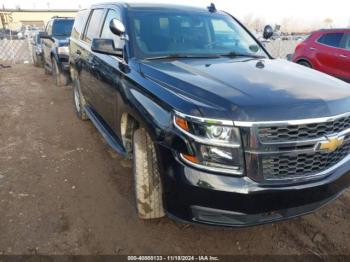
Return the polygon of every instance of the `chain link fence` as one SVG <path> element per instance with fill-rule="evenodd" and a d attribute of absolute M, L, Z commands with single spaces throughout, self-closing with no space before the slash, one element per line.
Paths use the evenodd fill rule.
<path fill-rule="evenodd" d="M 294 52 L 296 47 L 300 42 L 301 41 L 293 40 L 273 40 L 275 41 L 271 41 L 264 44 L 266 48 L 269 52 L 274 58 L 279 58 L 286 59 L 287 55 L 295 53 Z"/>
<path fill-rule="evenodd" d="M 31 39 L 29 37 L 25 39 L 13 39 L 9 38 L 0 40 L 0 63 L 5 64 L 33 63 Z M 264 44 L 267 49 L 273 57 L 278 58 L 286 59 L 287 55 L 294 53 L 295 48 L 299 42 L 298 41 L 288 40 L 284 41 L 280 40 L 274 40 L 276 41 L 271 41 Z"/>
<path fill-rule="evenodd" d="M 7 38 L 0 40 L 0 63 L 5 64 L 12 64 L 31 63 L 33 62 L 32 57 L 32 48 L 31 43 L 29 38 L 27 39 L 5 39 Z"/>

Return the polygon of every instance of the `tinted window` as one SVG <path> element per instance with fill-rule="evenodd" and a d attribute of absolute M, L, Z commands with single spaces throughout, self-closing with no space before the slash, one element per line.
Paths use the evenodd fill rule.
<path fill-rule="evenodd" d="M 344 34 L 342 33 L 330 33 L 322 36 L 318 41 L 318 42 L 329 46 L 336 47 L 340 47 L 341 45 L 341 41 L 343 37 Z"/>
<path fill-rule="evenodd" d="M 345 48 L 349 50 L 350 50 L 350 33 L 349 35 L 348 33 L 347 38 L 345 42 Z"/>
<path fill-rule="evenodd" d="M 72 28 L 74 21 L 75 20 L 69 19 L 65 20 L 61 19 L 54 21 L 52 35 L 57 36 L 70 36 L 71 34 Z"/>
<path fill-rule="evenodd" d="M 120 38 L 111 32 L 110 27 L 109 29 L 110 22 L 112 19 L 116 19 L 121 20 L 120 13 L 114 10 L 109 10 L 107 15 L 102 29 L 101 38 L 113 39 L 114 41 L 115 47 L 117 47 L 118 48 L 120 44 Z"/>
<path fill-rule="evenodd" d="M 84 40 L 89 43 L 91 42 L 93 38 L 98 38 L 100 34 L 101 26 L 100 26 L 103 19 L 104 11 L 104 9 L 95 9 L 92 14 L 90 18 L 89 24 L 85 35 Z"/>
<path fill-rule="evenodd" d="M 136 43 L 135 48 L 135 53 L 141 57 L 147 57 L 167 55 L 172 54 L 200 56 L 211 55 L 221 55 L 234 52 L 239 54 L 259 56 L 267 56 L 257 43 L 236 21 L 226 14 L 203 12 L 192 13 L 174 10 L 168 11 L 164 11 L 132 10 L 129 14 L 131 29 L 130 33 Z"/>
<path fill-rule="evenodd" d="M 72 37 L 75 38 L 79 38 L 84 28 L 84 26 L 86 22 L 88 16 L 90 12 L 90 10 L 81 10 L 83 11 L 79 11 L 76 17 L 73 28 L 72 33 Z"/>

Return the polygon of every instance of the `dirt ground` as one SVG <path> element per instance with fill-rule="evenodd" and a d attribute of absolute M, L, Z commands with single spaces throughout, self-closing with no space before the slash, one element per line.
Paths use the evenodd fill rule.
<path fill-rule="evenodd" d="M 310 254 L 318 256 L 324 254 L 350 254 L 350 192 L 316 213 L 290 221 L 244 229 L 231 229 L 211 228 L 178 224 L 166 218 L 151 222 L 145 222 L 138 219 L 135 212 L 132 188 L 131 163 L 121 158 L 112 151 L 89 121 L 83 122 L 77 119 L 74 112 L 71 87 L 61 88 L 54 86 L 52 79 L 44 74 L 44 70 L 36 68 L 31 65 L 18 65 L 8 69 L 0 69 L 0 254 L 200 254 L 251 254 L 297 254 Z"/>

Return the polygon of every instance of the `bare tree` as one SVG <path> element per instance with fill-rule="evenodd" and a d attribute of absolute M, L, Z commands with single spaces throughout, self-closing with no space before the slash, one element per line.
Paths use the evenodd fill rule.
<path fill-rule="evenodd" d="M 0 18 L 2 25 L 2 26 L 5 31 L 6 27 L 5 17 L 4 13 L 0 12 Z"/>
<path fill-rule="evenodd" d="M 243 20 L 243 24 L 251 30 L 257 32 L 261 32 L 266 24 L 265 20 L 259 17 L 255 17 L 251 14 L 244 16 Z"/>
<path fill-rule="evenodd" d="M 332 28 L 333 26 L 333 19 L 331 18 L 326 18 L 323 22 L 326 28 Z"/>

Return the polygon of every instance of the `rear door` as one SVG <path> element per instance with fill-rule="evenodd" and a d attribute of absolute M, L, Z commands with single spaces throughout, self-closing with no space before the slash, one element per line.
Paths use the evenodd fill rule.
<path fill-rule="evenodd" d="M 86 72 L 82 71 L 84 60 L 82 54 L 83 50 L 88 48 L 88 45 L 82 41 L 83 34 L 85 27 L 87 21 L 90 13 L 90 10 L 86 9 L 87 10 L 83 10 L 79 11 L 76 17 L 72 30 L 69 48 L 70 48 L 70 62 L 76 71 L 79 77 L 79 78 L 84 77 L 85 77 Z M 80 89 L 83 89 L 82 85 Z M 83 90 L 84 95 L 85 97 L 85 94 Z"/>
<path fill-rule="evenodd" d="M 87 102 L 91 106 L 96 110 L 97 107 L 96 98 L 97 95 L 93 87 L 95 85 L 93 76 L 95 73 L 95 66 L 93 60 L 94 56 L 91 51 L 91 43 L 93 38 L 98 38 L 100 34 L 103 21 L 106 9 L 93 9 L 90 14 L 90 16 L 83 35 L 81 40 L 82 44 L 81 43 L 79 53 L 81 64 L 81 69 L 79 78 L 82 91 Z"/>
<path fill-rule="evenodd" d="M 343 67 L 339 65 L 339 52 L 341 49 L 342 41 L 344 36 L 344 32 L 333 32 L 331 33 L 326 33 L 321 36 L 317 41 L 317 48 L 314 49 L 316 59 L 319 65 L 319 70 L 326 73 L 340 78 L 343 74 Z"/>

